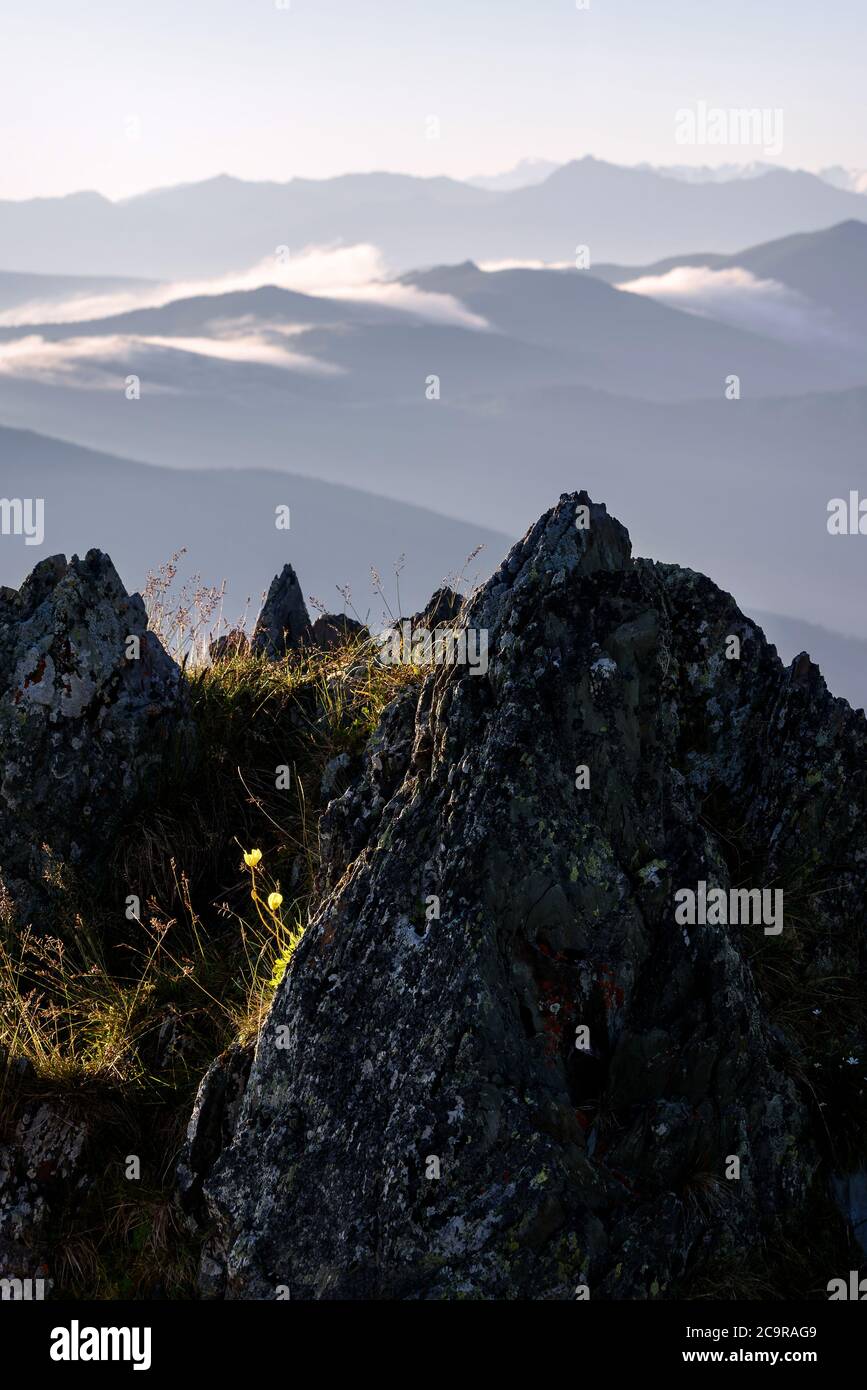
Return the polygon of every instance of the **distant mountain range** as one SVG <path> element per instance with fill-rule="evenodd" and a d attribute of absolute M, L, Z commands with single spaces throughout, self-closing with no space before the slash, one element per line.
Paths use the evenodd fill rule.
<path fill-rule="evenodd" d="M 153 192 L 115 203 L 94 192 L 0 204 L 0 264 L 6 271 L 169 278 L 213 276 L 264 260 L 284 245 L 293 254 L 312 245 L 371 243 L 379 247 L 395 271 L 448 262 L 518 259 L 572 262 L 576 246 L 588 245 L 594 261 L 647 262 L 697 247 L 728 254 L 742 245 L 821 228 L 852 218 L 867 218 L 863 195 L 833 186 L 815 174 L 781 169 L 719 183 L 691 183 L 653 170 L 623 168 L 588 157 L 555 169 L 535 185 L 495 190 L 453 180 L 372 172 L 321 180 L 294 179 L 286 183 L 246 182 L 226 176 Z"/>
<path fill-rule="evenodd" d="M 444 576 L 434 572 L 444 554 L 456 568 L 480 539 L 496 551 L 559 492 L 584 486 L 627 519 L 639 551 L 702 569 L 761 614 L 782 614 L 788 626 L 768 631 L 790 656 L 801 631 L 849 697 L 864 702 L 867 684 L 852 675 L 865 654 L 864 550 L 858 538 L 828 536 L 827 503 L 860 485 L 867 442 L 867 223 L 851 217 L 828 228 L 758 243 L 729 255 L 711 249 L 629 264 L 592 259 L 588 270 L 523 267 L 486 270 L 465 258 L 330 296 L 267 285 L 216 293 L 193 293 L 141 277 L 0 275 L 0 306 L 7 314 L 0 341 L 0 467 L 3 495 L 50 496 L 59 548 L 110 548 L 128 583 L 186 543 L 195 568 L 257 596 L 286 552 L 281 535 L 258 534 L 277 487 L 290 489 L 299 520 L 290 556 L 312 592 L 335 582 L 334 555 L 344 564 L 337 578 L 363 584 L 370 563 L 385 571 L 402 550 L 412 559 L 417 605 Z M 645 175 L 686 198 L 760 188 L 778 174 L 722 185 L 693 186 Z M 0 547 L 11 583 L 34 557 L 8 537 Z M 509 197 L 456 186 L 453 208 Z M 554 197 L 558 180 L 588 177 L 574 168 L 553 175 L 525 195 Z M 77 312 L 96 312 L 107 302 L 145 305 L 66 323 Z M 414 200 L 432 181 L 398 180 L 391 188 Z M 596 165 L 588 173 L 619 185 L 622 172 Z M 202 187 L 165 195 L 176 211 Z M 740 399 L 725 398 L 732 374 L 740 379 Z M 240 187 L 229 180 L 222 191 L 230 203 Z M 140 399 L 127 399 L 132 377 L 140 383 Z M 857 199 L 819 184 L 825 197 Z"/>
<path fill-rule="evenodd" d="M 729 163 L 718 165 L 652 165 L 644 162 L 632 167 L 693 183 L 721 182 L 758 177 L 780 167 L 764 161 L 753 161 L 748 163 Z M 519 161 L 515 166 L 498 174 L 473 176 L 466 181 L 479 187 L 503 191 L 532 185 L 541 182 L 564 164 L 542 158 L 529 157 Z M 867 171 L 847 168 L 838 165 L 817 170 L 817 176 L 834 187 L 860 193 L 867 193 Z"/>
<path fill-rule="evenodd" d="M 70 369 L 88 339 L 87 357 L 117 382 L 119 372 L 139 370 L 147 383 L 173 393 L 203 386 L 202 368 L 218 373 L 227 358 L 237 373 L 248 365 L 231 344 L 256 336 L 266 348 L 248 362 L 259 383 L 305 398 L 417 400 L 430 373 L 439 375 L 444 398 L 468 400 L 480 392 L 571 384 L 652 400 L 719 399 L 729 372 L 737 372 L 750 398 L 854 387 L 867 379 L 867 223 L 851 220 L 827 230 L 754 246 L 729 257 L 707 252 L 673 257 L 638 267 L 593 263 L 587 271 L 520 268 L 486 272 L 473 262 L 407 273 L 393 282 L 371 287 L 373 297 L 342 298 L 263 285 L 255 289 L 183 296 L 161 305 L 66 322 L 64 311 L 90 295 L 140 283 L 30 276 L 0 276 L 0 297 L 5 283 L 24 281 L 37 309 L 47 306 L 48 316 L 0 328 L 0 374 L 28 375 L 16 366 L 15 346 L 34 341 L 68 348 Z M 749 310 L 751 289 L 770 285 L 792 298 L 773 296 L 764 317 L 746 314 L 747 328 L 729 326 L 724 299 L 708 305 L 688 292 L 663 303 L 672 272 L 700 269 L 713 273 L 747 270 L 746 284 L 735 286 Z M 624 293 L 614 286 L 647 282 L 645 294 Z M 794 307 L 801 319 L 794 339 L 789 318 Z M 300 371 L 283 372 L 296 354 Z M 210 362 L 195 361 L 206 350 Z"/>

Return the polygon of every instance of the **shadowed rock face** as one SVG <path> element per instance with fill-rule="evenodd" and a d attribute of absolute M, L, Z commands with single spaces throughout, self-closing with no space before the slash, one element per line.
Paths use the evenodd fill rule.
<path fill-rule="evenodd" d="M 447 586 L 438 589 L 432 596 L 424 610 L 414 616 L 411 621 L 413 628 L 424 627 L 430 630 L 456 621 L 463 604 L 462 596 Z"/>
<path fill-rule="evenodd" d="M 272 582 L 256 624 L 252 639 L 252 651 L 278 661 L 287 651 L 297 648 L 309 632 L 310 622 L 301 587 L 293 567 L 287 563 Z"/>
<path fill-rule="evenodd" d="M 864 981 L 866 720 L 830 694 L 805 658 L 785 670 L 757 627 L 703 576 L 631 558 L 627 531 L 583 494 L 566 496 L 530 530 L 461 615 L 466 627 L 489 632 L 489 672 L 444 665 L 390 706 L 367 750 L 364 774 L 328 809 L 322 827 L 322 901 L 266 1019 L 229 1143 L 204 1174 L 204 1197 L 216 1229 L 203 1262 L 203 1293 L 267 1300 L 284 1284 L 294 1298 L 573 1298 L 580 1283 L 602 1298 L 661 1298 L 712 1255 L 752 1250 L 779 1219 L 806 1212 L 817 1199 L 823 1126 L 794 1045 L 772 1017 L 751 961 L 784 948 L 808 909 L 815 957 L 805 968 Z M 765 935 L 762 925 L 677 924 L 674 893 L 706 881 L 709 887 L 783 887 L 788 915 L 781 936 Z M 581 505 L 590 506 L 589 530 L 574 525 Z M 740 638 L 740 659 L 726 659 L 730 637 Z M 740 1179 L 726 1177 L 730 1156 L 740 1158 Z M 589 768 L 589 787 L 576 787 L 577 768 Z M 590 1029 L 587 1049 L 575 1047 L 580 1026 Z"/>
<path fill-rule="evenodd" d="M 56 556 L 42 561 L 18 590 L 0 589 L 0 745 L 3 767 L 0 789 L 0 880 L 17 919 L 41 925 L 45 914 L 44 877 L 56 860 L 86 866 L 100 862 L 123 818 L 165 766 L 173 740 L 184 735 L 181 672 L 148 628 L 142 597 L 127 594 L 108 556 L 92 549 L 84 559 Z"/>
<path fill-rule="evenodd" d="M 82 1201 L 93 1182 L 92 1134 L 85 1108 L 54 1098 L 26 1102 L 0 1139 L 0 1277 L 26 1279 L 49 1274 L 52 1245 L 56 1240 L 58 1216 Z"/>

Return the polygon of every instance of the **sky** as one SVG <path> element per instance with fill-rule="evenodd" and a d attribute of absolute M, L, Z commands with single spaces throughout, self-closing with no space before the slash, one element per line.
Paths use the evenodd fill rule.
<path fill-rule="evenodd" d="M 785 142 L 776 162 L 792 167 L 867 166 L 867 134 L 862 95 L 867 8 L 860 0 L 590 0 L 586 10 L 571 0 L 151 0 L 146 3 L 0 0 L 0 197 L 17 199 L 93 189 L 113 198 L 224 173 L 250 179 L 284 180 L 377 169 L 461 177 L 499 172 L 528 156 L 563 161 L 589 154 L 623 164 L 744 162 L 763 157 L 761 149 L 684 146 L 675 141 L 676 113 L 703 101 L 712 106 L 781 109 Z"/>

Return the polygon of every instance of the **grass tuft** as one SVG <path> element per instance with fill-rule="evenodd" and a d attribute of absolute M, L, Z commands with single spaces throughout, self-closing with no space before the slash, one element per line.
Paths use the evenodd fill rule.
<path fill-rule="evenodd" d="M 374 643 L 355 639 L 333 652 L 310 652 L 273 663 L 241 649 L 215 665 L 187 661 L 185 672 L 195 736 L 161 783 L 157 802 L 130 820 L 99 883 L 79 877 L 65 865 L 57 865 L 53 888 L 62 924 L 52 936 L 0 926 L 0 1111 L 7 1140 L 27 1105 L 44 1100 L 86 1132 L 85 1171 L 95 1179 L 83 1193 L 52 1208 L 48 1257 L 55 1297 L 194 1297 L 198 1251 L 172 1200 L 174 1171 L 195 1091 L 211 1060 L 233 1043 L 253 1039 L 293 958 L 315 904 L 319 819 L 324 806 L 323 775 L 331 760 L 345 753 L 343 779 L 351 775 L 386 705 L 408 684 L 420 682 L 420 670 L 379 664 Z M 141 1179 L 126 1177 L 129 1156 L 140 1159 Z M 262 856 L 252 868 L 243 857 L 256 846 Z M 195 618 L 185 632 L 201 635 Z"/>

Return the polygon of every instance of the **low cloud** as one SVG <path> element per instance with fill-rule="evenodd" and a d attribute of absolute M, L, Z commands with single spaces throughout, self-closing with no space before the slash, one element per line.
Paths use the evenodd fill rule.
<path fill-rule="evenodd" d="M 808 341 L 819 339 L 845 341 L 848 335 L 829 311 L 787 286 L 773 279 L 760 279 L 743 267 L 716 269 L 704 266 L 679 266 L 662 275 L 641 277 L 617 284 L 618 290 L 650 297 L 678 309 L 744 329 L 787 341 L 797 340 Z"/>
<path fill-rule="evenodd" d="M 9 343 L 0 343 L 0 375 L 41 381 L 45 383 L 99 389 L 117 389 L 119 371 L 125 372 L 133 362 L 149 352 L 188 353 L 229 362 L 258 364 L 313 375 L 341 375 L 343 369 L 292 350 L 260 333 L 247 332 L 219 338 L 176 337 L 117 334 L 69 338 L 55 342 L 35 333 Z M 166 392 L 172 388 L 153 382 L 148 389 Z"/>
<path fill-rule="evenodd" d="M 47 340 L 40 335 L 32 334 L 14 341 L 0 344 L 0 375 L 24 379 L 38 379 L 48 384 L 67 385 L 85 385 L 93 389 L 117 387 L 117 370 L 113 374 L 105 368 L 108 362 L 125 364 L 129 356 L 130 340 L 120 335 L 66 339 L 62 341 Z"/>
<path fill-rule="evenodd" d="M 343 368 L 285 348 L 281 343 L 270 340 L 261 333 L 211 338 L 150 335 L 129 339 L 134 345 L 195 354 L 230 362 L 262 364 L 305 374 L 334 376 L 344 374 Z"/>
<path fill-rule="evenodd" d="M 488 329 L 487 321 L 470 311 L 452 295 L 429 292 L 390 280 L 383 256 L 374 245 L 360 244 L 347 247 L 309 247 L 294 255 L 282 249 L 246 270 L 211 279 L 179 281 L 103 294 L 77 294 L 63 298 L 34 300 L 0 312 L 0 327 L 19 327 L 43 324 L 71 324 L 101 319 L 143 308 L 158 308 L 180 299 L 252 290 L 271 285 L 313 296 L 366 302 L 435 322 L 446 323 L 476 330 Z"/>

